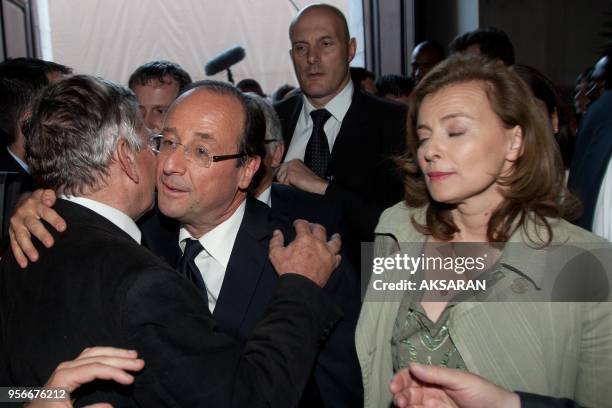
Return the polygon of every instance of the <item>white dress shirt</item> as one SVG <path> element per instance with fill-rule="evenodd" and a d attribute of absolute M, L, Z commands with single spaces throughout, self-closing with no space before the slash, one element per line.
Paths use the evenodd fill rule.
<path fill-rule="evenodd" d="M 138 243 L 141 244 L 141 232 L 132 218 L 118 209 L 94 200 L 82 197 L 60 195 L 60 198 L 83 206 L 87 208 L 110 221 L 112 223 L 125 232 Z"/>
<path fill-rule="evenodd" d="M 608 164 L 603 178 L 595 208 L 592 228 L 592 232 L 612 242 L 612 157 L 608 160 Z"/>
<path fill-rule="evenodd" d="M 208 303 L 211 314 L 214 310 L 222 285 L 231 254 L 245 211 L 246 201 L 243 201 L 234 213 L 226 220 L 198 239 L 204 250 L 196 257 L 194 261 L 201 274 L 207 289 Z M 179 245 L 182 253 L 186 245 L 185 239 L 195 239 L 183 226 L 179 233 Z"/>
<path fill-rule="evenodd" d="M 323 108 L 330 112 L 332 116 L 327 120 L 324 126 L 325 134 L 328 140 L 328 144 L 331 152 L 345 116 L 351 104 L 354 91 L 353 83 L 350 79 L 342 91 L 327 103 Z M 310 113 L 316 109 L 309 101 L 307 97 L 303 94 L 303 102 L 302 109 L 295 128 L 285 159 L 286 162 L 295 159 L 303 160 L 308 142 L 311 136 L 313 128 L 313 122 Z"/>
<path fill-rule="evenodd" d="M 265 204 L 269 207 L 271 208 L 272 205 L 271 200 L 271 189 L 271 185 L 263 191 L 256 199 Z"/>

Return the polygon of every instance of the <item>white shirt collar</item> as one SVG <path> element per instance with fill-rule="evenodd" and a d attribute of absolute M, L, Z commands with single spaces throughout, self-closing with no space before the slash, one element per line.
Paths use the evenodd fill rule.
<path fill-rule="evenodd" d="M 340 93 L 330 100 L 323 108 L 329 111 L 334 118 L 341 124 L 352 102 L 354 87 L 352 80 L 349 79 L 348 83 L 347 83 Z M 311 121 L 310 113 L 318 108 L 314 107 L 305 95 L 303 95 L 304 115 Z"/>
<path fill-rule="evenodd" d="M 235 240 L 245 212 L 246 201 L 245 199 L 230 217 L 198 239 L 208 254 L 218 262 L 226 269 L 229 261 Z M 179 245 L 182 253 L 186 244 L 185 239 L 196 239 L 182 226 L 179 233 Z"/>
<path fill-rule="evenodd" d="M 126 214 L 119 210 L 111 206 L 88 198 L 62 195 L 60 195 L 60 198 L 83 206 L 87 208 L 110 221 L 140 244 L 141 240 L 141 232 L 132 218 L 131 218 Z"/>
<path fill-rule="evenodd" d="M 271 207 L 271 189 L 271 185 L 263 191 L 256 199 L 265 204 L 269 207 Z"/>
<path fill-rule="evenodd" d="M 25 162 L 19 158 L 16 154 L 12 152 L 10 148 L 7 146 L 6 148 L 8 152 L 17 162 L 28 174 L 31 174 L 30 171 L 29 167 L 26 162 Z"/>

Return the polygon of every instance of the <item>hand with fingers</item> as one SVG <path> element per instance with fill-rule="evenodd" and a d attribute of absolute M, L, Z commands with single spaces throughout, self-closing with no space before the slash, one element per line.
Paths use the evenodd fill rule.
<path fill-rule="evenodd" d="M 393 401 L 396 406 L 402 408 L 484 408 L 488 407 L 515 408 L 520 408 L 520 399 L 518 395 L 502 388 L 477 375 L 458 370 L 443 367 L 423 365 L 411 363 L 409 367 L 401 370 L 394 376 L 390 384 L 390 390 L 393 395 Z"/>
<path fill-rule="evenodd" d="M 20 202 L 10 220 L 9 234 L 12 252 L 18 264 L 24 269 L 28 264 L 28 260 L 34 262 L 38 260 L 39 254 L 32 242 L 32 236 L 36 237 L 47 247 L 51 247 L 54 243 L 53 238 L 40 219 L 44 220 L 54 227 L 57 231 L 62 232 L 66 229 L 66 222 L 51 208 L 57 199 L 54 190 L 44 190 L 40 189 L 33 192 L 31 196 L 25 199 Z"/>
<path fill-rule="evenodd" d="M 137 351 L 108 347 L 94 347 L 85 349 L 76 359 L 60 363 L 46 383 L 45 388 L 65 388 L 70 394 L 82 385 L 95 380 L 111 380 L 126 385 L 133 383 L 134 377 L 127 371 L 138 372 L 144 367 L 144 361 L 137 358 Z M 53 402 L 40 400 L 36 400 L 26 406 L 29 408 L 65 408 L 72 407 L 72 401 L 57 401 Z M 112 407 L 108 404 L 96 404 L 89 407 L 94 408 Z"/>
<path fill-rule="evenodd" d="M 284 246 L 284 237 L 281 231 L 275 230 L 269 246 L 269 257 L 275 269 L 279 275 L 294 273 L 307 277 L 321 287 L 325 286 L 331 274 L 340 264 L 341 257 L 339 253 L 341 246 L 340 234 L 334 234 L 328 242 L 325 228 L 317 224 L 310 224 L 304 220 L 297 220 L 293 222 L 296 232 L 296 238 L 288 245 Z"/>
<path fill-rule="evenodd" d="M 286 185 L 295 187 L 301 190 L 317 194 L 324 195 L 328 185 L 328 181 L 320 177 L 304 164 L 304 162 L 298 159 L 294 159 L 284 163 L 276 170 L 276 177 L 278 182 Z"/>

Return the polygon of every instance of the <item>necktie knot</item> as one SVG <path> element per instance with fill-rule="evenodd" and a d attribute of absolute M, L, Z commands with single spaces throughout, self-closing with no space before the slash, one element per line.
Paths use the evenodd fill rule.
<path fill-rule="evenodd" d="M 197 257 L 199 253 L 203 251 L 204 249 L 199 240 L 193 239 L 187 239 L 183 255 L 186 261 L 191 262 Z"/>
<path fill-rule="evenodd" d="M 310 115 L 313 121 L 313 127 L 316 128 L 322 128 L 325 124 L 328 119 L 332 116 L 330 112 L 325 109 L 319 109 L 311 111 Z"/>

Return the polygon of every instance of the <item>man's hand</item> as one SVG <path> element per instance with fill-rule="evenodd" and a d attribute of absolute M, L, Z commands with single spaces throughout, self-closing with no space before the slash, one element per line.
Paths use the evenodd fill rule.
<path fill-rule="evenodd" d="M 287 185 L 295 187 L 301 190 L 322 195 L 326 193 L 325 192 L 329 183 L 325 180 L 318 176 L 299 159 L 295 159 L 282 164 L 278 169 L 276 175 L 278 182 Z"/>
<path fill-rule="evenodd" d="M 281 231 L 275 230 L 269 246 L 269 257 L 278 274 L 295 273 L 307 277 L 321 287 L 325 286 L 331 274 L 340 264 L 341 257 L 339 253 L 341 246 L 340 234 L 334 234 L 328 242 L 325 228 L 317 224 L 310 224 L 304 220 L 296 220 L 293 224 L 296 230 L 296 237 L 288 246 L 284 247 L 284 237 Z"/>
<path fill-rule="evenodd" d="M 24 200 L 19 204 L 10 220 L 9 234 L 10 238 L 11 248 L 15 258 L 19 265 L 24 269 L 28 264 L 28 259 L 33 262 L 37 261 L 39 255 L 32 242 L 32 235 L 39 239 L 46 247 L 51 247 L 54 243 L 53 237 L 41 222 L 41 218 L 53 226 L 57 231 L 62 232 L 66 229 L 66 222 L 51 208 L 56 200 L 56 196 L 53 190 L 46 190 L 38 189 L 30 197 Z"/>
<path fill-rule="evenodd" d="M 428 366 L 411 363 L 409 367 L 401 370 L 392 378 L 390 385 L 390 390 L 393 395 L 394 404 L 401 408 L 421 408 L 426 407 L 449 408 L 485 408 L 489 407 L 512 408 L 520 408 L 519 396 L 492 383 L 477 375 L 454 369 L 434 366 Z"/>
<path fill-rule="evenodd" d="M 134 377 L 126 371 L 140 371 L 144 366 L 144 361 L 137 358 L 137 353 L 134 351 L 109 347 L 95 347 L 86 349 L 74 360 L 60 363 L 47 382 L 44 388 L 65 388 L 70 394 L 81 385 L 97 379 L 106 380 L 112 380 L 121 384 L 128 385 L 134 381 Z M 69 408 L 73 406 L 71 401 L 51 402 L 46 402 L 42 400 L 36 400 L 26 406 L 29 408 Z M 112 407 L 108 404 L 94 404 L 92 408 Z"/>

